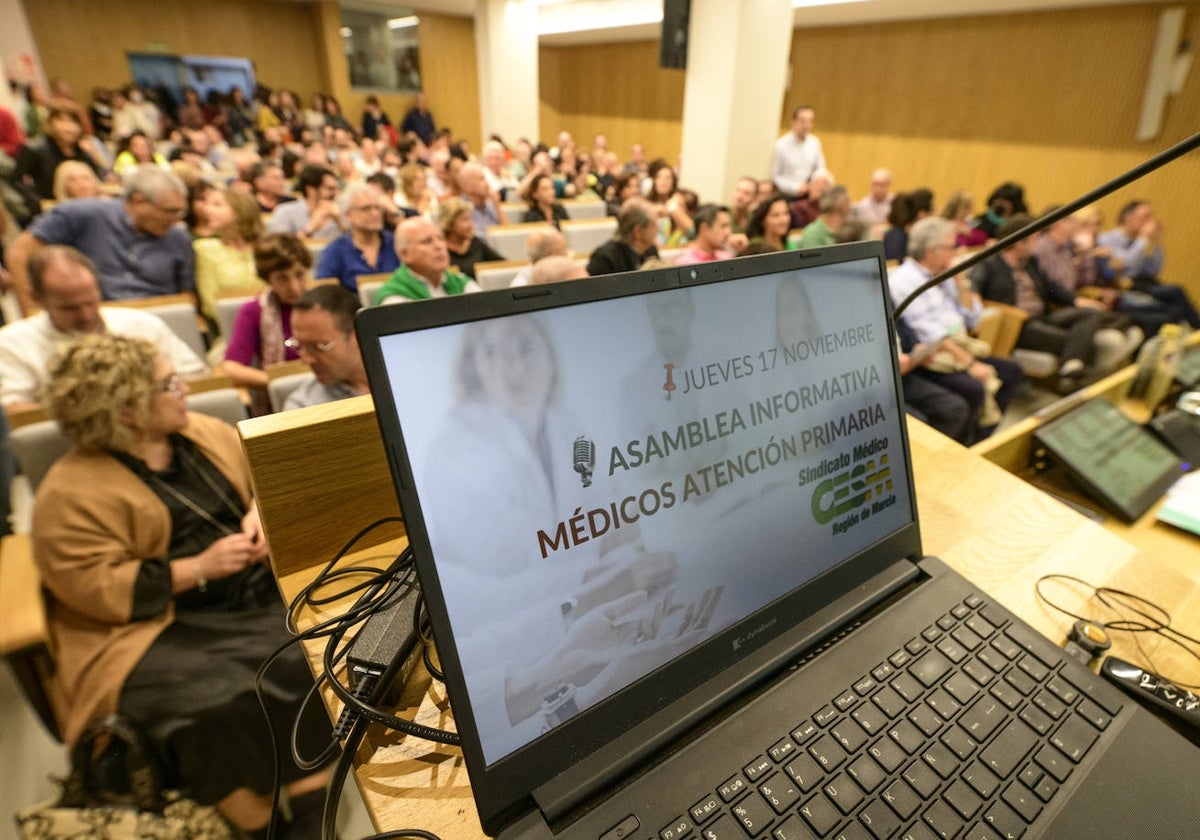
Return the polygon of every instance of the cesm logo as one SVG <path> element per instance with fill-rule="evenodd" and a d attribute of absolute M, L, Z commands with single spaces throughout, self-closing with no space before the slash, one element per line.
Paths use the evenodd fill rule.
<path fill-rule="evenodd" d="M 866 518 L 896 503 L 887 453 L 888 439 L 878 438 L 868 443 L 856 446 L 850 459 L 839 459 L 839 464 L 850 463 L 848 468 L 830 475 L 818 483 L 811 498 L 812 515 L 818 524 L 826 525 L 843 516 L 850 514 L 847 518 L 834 524 L 833 534 L 843 533 Z"/>

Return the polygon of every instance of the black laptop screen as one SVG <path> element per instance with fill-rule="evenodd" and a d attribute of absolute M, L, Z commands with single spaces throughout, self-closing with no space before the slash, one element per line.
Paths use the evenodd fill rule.
<path fill-rule="evenodd" d="M 485 761 L 490 764 L 913 521 L 879 261 L 863 260 L 598 301 L 382 336 L 380 347 Z"/>

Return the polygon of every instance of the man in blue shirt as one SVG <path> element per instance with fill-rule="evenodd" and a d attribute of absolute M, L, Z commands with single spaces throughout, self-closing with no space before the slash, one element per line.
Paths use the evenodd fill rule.
<path fill-rule="evenodd" d="M 945 356 L 949 369 L 939 373 L 927 369 L 921 372 L 938 384 L 962 396 L 970 405 L 978 427 L 971 440 L 978 441 L 994 431 L 995 423 L 985 410 L 989 396 L 993 398 L 997 409 L 1003 413 L 1024 377 L 1018 364 L 1010 360 L 991 357 L 977 358 L 958 340 L 977 323 L 982 312 L 982 301 L 965 275 L 957 275 L 924 292 L 905 310 L 900 319 L 913 341 L 937 345 Z M 907 260 L 889 274 L 889 288 L 893 301 L 897 305 L 921 285 L 955 264 L 956 230 L 953 223 L 940 217 L 928 217 L 916 223 L 910 231 Z M 912 347 L 901 347 L 907 353 Z"/>
<path fill-rule="evenodd" d="M 14 290 L 23 313 L 30 314 L 37 310 L 28 281 L 26 262 L 32 253 L 46 244 L 71 245 L 89 257 L 95 264 L 104 300 L 140 298 L 194 290 L 194 261 L 191 238 L 179 223 L 187 209 L 186 188 L 178 176 L 157 167 L 145 166 L 128 173 L 123 182 L 124 201 L 100 199 L 78 199 L 60 203 L 39 218 L 15 240 L 9 251 L 9 267 L 13 276 Z"/>
<path fill-rule="evenodd" d="M 362 184 L 350 188 L 345 195 L 346 213 L 350 228 L 349 232 L 330 243 L 320 255 L 316 272 L 318 278 L 336 277 L 342 286 L 356 292 L 358 276 L 383 273 L 390 274 L 399 267 L 399 259 L 395 252 L 392 232 L 385 229 L 383 218 L 383 195 L 373 184 Z"/>

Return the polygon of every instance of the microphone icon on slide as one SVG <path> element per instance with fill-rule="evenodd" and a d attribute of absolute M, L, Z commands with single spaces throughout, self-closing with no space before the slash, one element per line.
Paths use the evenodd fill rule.
<path fill-rule="evenodd" d="M 585 488 L 591 486 L 591 479 L 595 464 L 595 446 L 593 441 L 581 435 L 574 440 L 573 447 L 573 458 L 575 471 L 580 473 L 582 484 Z"/>

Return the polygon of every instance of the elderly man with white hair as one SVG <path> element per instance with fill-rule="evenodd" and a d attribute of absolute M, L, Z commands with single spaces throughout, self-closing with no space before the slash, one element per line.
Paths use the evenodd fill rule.
<path fill-rule="evenodd" d="M 392 232 L 384 228 L 384 195 L 374 184 L 359 184 L 349 188 L 343 196 L 344 213 L 349 225 L 349 231 L 331 242 L 321 254 L 316 273 L 318 278 L 337 277 L 342 286 L 352 291 L 357 291 L 357 278 L 363 275 L 392 272 L 400 265 L 395 251 Z"/>
<path fill-rule="evenodd" d="M 469 277 L 450 268 L 450 255 L 442 230 L 431 221 L 419 216 L 406 219 L 397 228 L 395 238 L 396 251 L 402 263 L 378 291 L 375 301 L 381 305 L 443 297 L 481 291 L 479 285 Z"/>
<path fill-rule="evenodd" d="M 28 314 L 36 308 L 26 270 L 27 258 L 44 245 L 72 245 L 94 262 L 103 297 L 107 300 L 139 298 L 194 290 L 194 261 L 191 237 L 179 223 L 187 210 L 187 189 L 177 175 L 149 164 L 129 172 L 123 180 L 124 201 L 81 199 L 60 203 L 39 218 L 10 246 L 6 260 L 13 276 L 13 287 L 22 311 Z"/>

